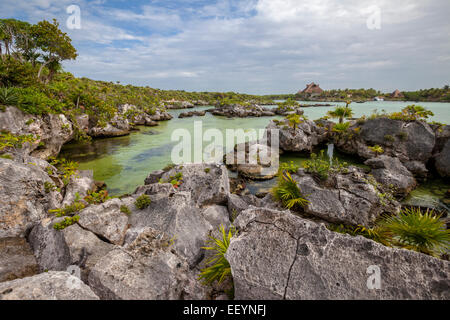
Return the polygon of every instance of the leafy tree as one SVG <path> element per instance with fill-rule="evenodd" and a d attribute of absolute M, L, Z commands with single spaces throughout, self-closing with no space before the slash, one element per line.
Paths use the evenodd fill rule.
<path fill-rule="evenodd" d="M 75 59 L 77 56 L 76 49 L 72 46 L 71 41 L 68 35 L 59 29 L 59 24 L 54 18 L 53 23 L 51 23 L 45 20 L 37 23 L 36 25 L 32 26 L 32 35 L 36 40 L 36 45 L 42 52 L 42 56 L 43 60 L 37 76 L 39 80 L 43 70 L 46 65 L 49 69 L 49 73 L 47 81 L 51 80 L 54 74 L 59 68 L 61 61 Z"/>

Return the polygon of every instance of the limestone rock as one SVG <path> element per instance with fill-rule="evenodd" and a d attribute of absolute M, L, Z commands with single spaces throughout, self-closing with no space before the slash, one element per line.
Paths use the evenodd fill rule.
<path fill-rule="evenodd" d="M 123 244 L 124 239 L 128 226 L 128 216 L 124 213 L 120 211 L 120 206 L 128 204 L 117 198 L 113 198 L 99 205 L 91 205 L 80 211 L 78 224 L 85 229 L 86 229 L 114 244 L 121 245 Z"/>
<path fill-rule="evenodd" d="M 0 282 L 8 281 L 34 275 L 38 272 L 38 266 L 35 258 L 29 244 L 27 243 L 25 238 L 4 238 L 0 240 Z"/>
<path fill-rule="evenodd" d="M 441 299 L 446 300 L 450 299 L 449 262 L 412 251 L 387 247 L 360 236 L 354 237 L 333 232 L 320 225 L 291 214 L 287 211 L 281 211 L 253 208 L 243 212 L 234 224 L 240 229 L 239 235 L 231 240 L 226 256 L 231 266 L 235 287 L 235 298 L 239 300 L 266 299 L 290 299 L 294 300 L 307 299 L 340 299 L 344 300 L 359 299 Z M 380 270 L 381 289 L 369 289 L 367 283 L 372 284 L 369 278 L 375 269 Z"/>
<path fill-rule="evenodd" d="M 67 272 L 57 271 L 49 271 L 31 277 L 0 283 L 0 300 L 97 300 L 99 299 L 88 286 L 84 284 L 81 280 Z"/>
<path fill-rule="evenodd" d="M 371 174 L 374 176 L 377 181 L 385 186 L 393 186 L 398 194 L 402 196 L 406 196 L 408 194 L 416 187 L 417 183 L 415 179 L 411 173 L 405 168 L 398 158 L 389 157 L 389 156 L 382 155 L 368 160 L 364 163 L 372 168 Z"/>
<path fill-rule="evenodd" d="M 61 271 L 65 271 L 71 263 L 70 251 L 65 241 L 63 233 L 53 228 L 53 222 L 49 219 L 44 219 L 33 228 L 28 237 L 28 240 L 38 263 L 40 272 L 48 270 Z"/>
<path fill-rule="evenodd" d="M 7 159 L 0 158 L 0 238 L 11 237 L 24 237 L 27 230 L 31 228 L 37 222 L 46 217 L 48 210 L 53 209 L 61 203 L 61 194 L 56 191 L 52 191 L 46 192 L 44 183 L 53 184 L 54 181 L 38 165 L 31 163 L 21 163 Z"/>
<path fill-rule="evenodd" d="M 173 300 L 185 298 L 190 299 L 195 298 L 186 293 L 185 288 L 197 287 L 196 295 L 201 298 L 203 293 L 198 290 L 206 290 L 189 282 L 196 282 L 195 275 L 191 274 L 187 262 L 172 251 L 170 239 L 167 235 L 152 228 L 146 228 L 132 243 L 123 248 L 114 249 L 98 262 L 92 270 L 89 276 L 90 287 L 103 299 L 150 300 Z"/>

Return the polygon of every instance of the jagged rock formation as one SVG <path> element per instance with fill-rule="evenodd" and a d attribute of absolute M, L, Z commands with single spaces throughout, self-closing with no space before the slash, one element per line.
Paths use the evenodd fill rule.
<path fill-rule="evenodd" d="M 216 105 L 214 109 L 207 110 L 214 115 L 219 116 L 225 116 L 230 118 L 239 117 L 239 118 L 252 117 L 274 116 L 276 114 L 272 110 L 262 107 L 258 105 L 252 105 L 246 106 L 238 104 L 234 104 L 230 105 Z"/>
<path fill-rule="evenodd" d="M 304 219 L 285 211 L 251 208 L 242 213 L 235 222 L 240 231 L 239 235 L 231 240 L 226 256 L 231 266 L 235 288 L 235 298 L 248 300 L 255 299 L 431 299 L 449 300 L 450 296 L 448 289 L 450 282 L 448 275 L 450 270 L 448 261 L 440 260 L 417 252 L 386 247 L 363 237 L 354 237 L 326 230 L 325 226 Z M 376 289 L 369 285 L 373 281 L 369 278 L 375 268 L 380 269 L 381 289 Z"/>

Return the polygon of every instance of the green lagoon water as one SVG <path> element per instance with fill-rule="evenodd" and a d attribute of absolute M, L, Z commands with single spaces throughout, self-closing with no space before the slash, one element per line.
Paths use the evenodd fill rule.
<path fill-rule="evenodd" d="M 140 131 L 134 132 L 127 136 L 114 138 L 98 139 L 89 144 L 71 143 L 65 145 L 61 152 L 61 157 L 79 162 L 81 170 L 94 170 L 94 179 L 106 182 L 110 195 L 117 195 L 133 192 L 137 186 L 142 185 L 146 177 L 150 172 L 164 168 L 171 160 L 172 148 L 180 141 L 171 141 L 172 132 L 176 129 L 188 129 L 194 140 L 194 121 L 202 121 L 203 132 L 210 128 L 216 128 L 223 132 L 225 137 L 225 129 L 264 129 L 271 119 L 281 119 L 281 117 L 239 118 L 229 119 L 225 117 L 217 117 L 208 113 L 203 117 L 183 118 L 179 120 L 178 115 L 183 112 L 197 110 L 204 110 L 212 107 L 197 107 L 192 109 L 169 111 L 175 117 L 169 121 L 160 122 L 158 127 L 139 127 Z M 413 103 L 397 102 L 367 102 L 362 104 L 354 103 L 351 106 L 357 118 L 363 115 L 369 116 L 375 109 L 379 112 L 385 111 L 389 113 L 399 111 L 407 105 Z M 413 198 L 425 196 L 435 198 L 441 198 L 442 190 L 450 189 L 450 182 L 440 180 L 435 183 L 429 182 L 415 191 Z M 426 107 L 434 112 L 435 116 L 429 120 L 450 124 L 450 103 L 415 103 Z M 321 117 L 334 107 L 315 107 L 311 108 L 304 108 L 306 117 L 313 120 Z M 309 157 L 305 154 L 286 154 L 281 156 L 280 162 L 292 161 L 299 164 Z M 270 188 L 275 180 L 270 181 L 249 183 L 248 187 L 251 192 Z M 353 159 L 337 154 L 338 159 L 354 164 L 358 164 Z M 335 105 L 346 105 L 343 103 L 331 103 Z"/>

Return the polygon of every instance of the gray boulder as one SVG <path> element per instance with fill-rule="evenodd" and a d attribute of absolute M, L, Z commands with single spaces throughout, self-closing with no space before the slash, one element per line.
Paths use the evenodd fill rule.
<path fill-rule="evenodd" d="M 147 185 L 157 183 L 158 183 L 160 179 L 161 179 L 165 172 L 162 170 L 158 170 L 150 173 L 147 177 L 144 182 L 146 186 Z"/>
<path fill-rule="evenodd" d="M 412 174 L 403 165 L 398 158 L 395 158 L 384 155 L 377 157 L 368 160 L 364 163 L 372 168 L 371 173 L 378 182 L 385 186 L 391 186 L 395 188 L 396 194 L 403 197 L 410 193 L 417 185 L 416 181 Z"/>
<path fill-rule="evenodd" d="M 313 121 L 309 120 L 303 119 L 301 123 L 297 125 L 296 129 L 289 127 L 287 120 L 279 122 L 271 121 L 266 128 L 267 141 L 270 141 L 271 134 L 270 130 L 277 129 L 279 130 L 279 146 L 282 151 L 293 151 L 298 152 L 303 151 L 307 151 L 311 152 L 314 147 L 324 141 L 326 134 L 324 128 L 317 126 Z"/>
<path fill-rule="evenodd" d="M 0 300 L 97 300 L 99 299 L 89 287 L 76 277 L 66 272 L 49 271 L 31 277 L 0 283 Z"/>
<path fill-rule="evenodd" d="M 75 200 L 78 193 L 79 196 L 81 200 L 86 196 L 88 191 L 93 189 L 95 186 L 95 182 L 93 178 L 93 170 L 82 170 L 75 175 L 71 177 L 70 181 L 66 187 L 64 199 L 61 206 L 63 207 L 72 204 Z"/>
<path fill-rule="evenodd" d="M 127 119 L 120 115 L 115 115 L 109 122 L 103 125 L 98 124 L 98 123 L 93 126 L 89 128 L 88 134 L 92 137 L 114 137 L 128 135 L 130 132 L 131 127 Z"/>
<path fill-rule="evenodd" d="M 206 214 L 196 207 L 191 199 L 190 193 L 186 192 L 178 192 L 174 194 L 159 194 L 150 197 L 152 202 L 147 208 L 140 210 L 133 206 L 130 206 L 132 213 L 129 219 L 130 228 L 127 232 L 125 241 L 129 244 L 133 241 L 148 227 L 159 230 L 174 239 L 173 249 L 181 256 L 185 257 L 191 266 L 196 265 L 202 258 L 204 251 L 201 247 L 205 245 L 209 233 L 213 228 L 212 224 L 204 217 L 206 216 L 212 222 L 214 218 L 221 222 L 224 217 L 220 217 L 220 213 L 206 212 Z M 228 218 L 228 214 L 224 212 L 225 217 Z"/>
<path fill-rule="evenodd" d="M 120 210 L 122 205 L 128 205 L 129 203 L 116 198 L 114 198 L 98 205 L 91 205 L 79 212 L 79 219 L 78 223 L 81 227 L 90 231 L 105 240 L 117 245 L 122 245 L 123 243 L 128 226 L 128 216 Z"/>
<path fill-rule="evenodd" d="M 445 177 L 450 177 L 450 138 L 445 144 L 441 152 L 435 156 L 435 165 L 436 169 L 440 176 Z"/>
<path fill-rule="evenodd" d="M 88 275 L 95 264 L 114 248 L 114 245 L 108 243 L 101 240 L 93 233 L 87 230 L 83 229 L 77 224 L 74 224 L 60 231 L 63 235 L 66 244 L 69 249 L 71 258 L 70 265 L 76 265 L 81 268 L 81 277 L 83 281 L 87 283 Z"/>
<path fill-rule="evenodd" d="M 40 272 L 47 270 L 62 271 L 66 270 L 71 263 L 71 258 L 69 249 L 65 241 L 63 233 L 53 228 L 54 221 L 50 219 L 44 219 L 37 224 L 31 231 L 28 237 L 28 240 L 38 263 Z"/>
<path fill-rule="evenodd" d="M 49 157 L 58 155 L 63 144 L 69 141 L 73 138 L 73 128 L 71 123 L 63 114 L 49 114 L 41 116 L 36 116 L 27 114 L 15 107 L 7 107 L 3 113 L 0 109 L 0 131 L 7 131 L 17 135 L 27 135 L 32 134 L 36 139 L 33 143 L 24 145 L 20 152 L 28 155 L 30 154 L 34 157 L 45 159 Z"/>
<path fill-rule="evenodd" d="M 441 299 L 446 300 L 450 299 L 449 262 L 412 251 L 387 247 L 360 236 L 354 237 L 330 231 L 324 226 L 301 218 L 284 211 L 252 208 L 240 214 L 235 224 L 241 232 L 231 240 L 226 256 L 231 266 L 235 289 L 235 300 L 270 299 L 310 300 L 321 299 L 357 300 L 365 299 Z M 380 270 L 381 287 L 377 289 L 373 284 L 374 270 Z"/>
<path fill-rule="evenodd" d="M 0 240 L 0 282 L 8 281 L 34 275 L 38 272 L 38 265 L 31 249 L 25 238 L 4 238 Z"/>
<path fill-rule="evenodd" d="M 181 257 L 172 250 L 170 237 L 164 233 L 151 228 L 146 228 L 135 240 L 124 248 L 117 248 L 111 251 L 96 264 L 89 275 L 89 286 L 103 299 L 150 300 L 168 300 L 204 298 L 205 290 L 197 283 L 195 275 L 190 272 L 188 264 L 185 259 Z"/>
<path fill-rule="evenodd" d="M 0 158 L 0 238 L 11 237 L 24 237 L 27 230 L 40 220 L 45 218 L 49 209 L 54 209 L 60 205 L 62 198 L 61 194 L 56 191 L 46 190 L 45 183 L 50 184 L 54 183 L 47 173 L 34 163 L 28 163 L 24 164 L 7 159 Z"/>
<path fill-rule="evenodd" d="M 435 143 L 435 135 L 432 129 L 426 122 L 420 121 L 406 122 L 398 120 L 392 120 L 388 118 L 378 118 L 371 120 L 367 120 L 361 127 L 361 137 L 366 144 L 373 145 L 377 144 L 385 147 L 385 154 L 393 156 L 399 157 L 402 162 L 408 160 L 415 160 L 423 162 L 427 162 L 431 158 Z M 389 141 L 393 138 L 396 141 Z M 390 135 L 391 139 L 387 139 Z"/>
<path fill-rule="evenodd" d="M 179 191 L 191 192 L 192 200 L 200 207 L 208 205 L 217 204 L 219 205 L 226 204 L 229 192 L 229 184 L 228 171 L 224 165 L 200 163 L 202 164 L 188 164 L 181 166 L 176 166 L 164 174 L 161 178 L 166 182 L 170 182 L 172 177 L 181 172 L 183 176 L 183 183 L 178 188 Z"/>
<path fill-rule="evenodd" d="M 369 177 L 354 169 L 346 174 L 338 174 L 333 177 L 325 184 L 318 183 L 311 175 L 306 174 L 300 169 L 297 175 L 292 176 L 297 182 L 300 189 L 306 197 L 309 202 L 305 208 L 305 212 L 321 218 L 331 222 L 348 224 L 369 226 L 383 213 L 388 212 L 393 213 L 399 210 L 400 205 L 394 201 L 390 201 L 382 197 L 378 189 L 372 184 L 367 181 Z"/>

